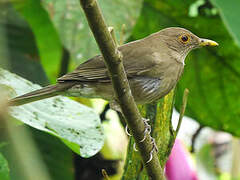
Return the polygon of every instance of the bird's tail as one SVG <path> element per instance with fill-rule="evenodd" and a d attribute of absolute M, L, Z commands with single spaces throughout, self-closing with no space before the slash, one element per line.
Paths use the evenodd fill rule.
<path fill-rule="evenodd" d="M 11 105 L 9 106 L 17 106 L 25 104 L 36 101 L 43 99 L 49 98 L 61 94 L 59 93 L 68 87 L 68 86 L 61 84 L 57 84 L 55 85 L 51 85 L 44 87 L 41 89 L 30 92 L 20 96 L 14 98 L 10 100 L 9 104 Z"/>

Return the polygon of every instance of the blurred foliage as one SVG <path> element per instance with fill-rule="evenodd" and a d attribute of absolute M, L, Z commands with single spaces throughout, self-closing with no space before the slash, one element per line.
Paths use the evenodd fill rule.
<path fill-rule="evenodd" d="M 74 63 L 74 69 L 75 66 L 92 57 L 99 53 L 98 48 L 91 32 L 88 26 L 88 24 L 81 8 L 79 1 L 75 0 L 68 0 L 70 1 L 63 0 L 59 1 L 51 0 L 46 0 L 41 2 L 43 6 L 47 11 L 52 21 L 55 26 L 60 38 L 65 46 L 70 52 Z M 119 38 L 119 33 L 123 24 L 126 24 L 126 35 L 125 40 L 129 36 L 137 18 L 139 14 L 142 3 L 141 4 L 142 0 L 136 0 L 132 1 L 126 0 L 100 0 L 98 1 L 102 9 L 103 14 L 109 26 L 113 26 L 118 34 Z"/>
<path fill-rule="evenodd" d="M 19 142 L 22 147 L 28 152 L 25 152 L 26 158 L 32 157 L 33 158 L 27 161 L 31 161 L 34 166 L 37 166 L 36 159 L 43 158 L 39 160 L 43 160 L 44 164 L 47 168 L 47 170 L 52 180 L 57 180 L 61 179 L 66 180 L 74 180 L 74 174 L 73 170 L 74 168 L 72 151 L 60 141 L 58 138 L 51 135 L 32 128 L 27 128 L 27 129 L 32 136 L 35 142 L 38 151 L 41 156 L 37 157 L 31 154 L 28 155 L 29 151 L 28 147 L 25 146 L 25 141 Z M 18 160 L 17 152 L 12 149 L 14 149 L 11 140 L 10 143 L 1 148 L 0 150 L 5 156 L 9 163 L 10 174 L 11 180 L 26 180 L 25 176 L 23 176 L 22 167 L 23 166 Z M 19 126 L 12 129 L 17 133 L 21 132 L 23 128 L 27 127 Z M 41 177 L 38 178 L 42 180 Z M 2 180 L 6 180 L 1 178 L 0 178 Z M 3 135 L 1 132 L 1 136 Z"/>
<path fill-rule="evenodd" d="M 42 65 L 43 64 L 48 76 L 48 77 L 52 78 L 52 80 L 54 83 L 60 66 L 61 55 L 61 51 L 62 51 L 60 39 L 50 19 L 49 18 L 47 13 L 42 6 L 40 0 L 22 0 L 20 1 L 16 0 L 18 1 L 13 1 L 14 3 L 13 4 L 16 9 L 24 18 L 28 23 L 30 27 L 34 34 L 39 52 L 39 53 Z"/>
<path fill-rule="evenodd" d="M 34 129 L 31 130 L 33 137 L 35 140 L 41 154 L 44 162 L 48 168 L 48 171 L 52 179 L 56 179 L 56 180 L 60 179 L 67 180 L 73 180 L 74 178 L 74 172 L 73 155 L 72 151 L 66 146 L 65 146 L 56 137 L 49 135 L 51 134 L 42 133 L 41 131 Z"/>
<path fill-rule="evenodd" d="M 226 1 L 216 0 L 210 0 L 213 4 L 215 6 L 218 8 L 220 15 L 227 28 L 229 32 L 232 36 L 239 47 L 240 47 L 240 32 L 239 28 L 240 22 L 240 18 L 238 18 L 240 14 L 239 9 L 240 5 L 240 1 L 235 0 L 230 2 Z"/>
<path fill-rule="evenodd" d="M 10 179 L 9 174 L 9 170 L 8 163 L 4 156 L 0 153 L 0 179 L 4 180 L 8 180 Z"/>
<path fill-rule="evenodd" d="M 198 153 L 197 151 L 196 157 L 198 173 L 199 178 L 204 179 L 208 179 L 206 178 L 213 179 L 217 179 L 218 175 L 215 162 L 215 159 L 213 155 L 213 148 L 211 144 L 205 144 L 199 151 Z"/>
<path fill-rule="evenodd" d="M 31 81 L 42 85 L 46 85 L 49 83 L 47 79 L 43 69 L 39 62 L 38 50 L 35 42 L 35 38 L 29 26 L 19 15 L 12 7 L 9 3 L 0 3 L 0 8 L 2 13 L 0 13 L 0 29 L 2 33 L 1 35 L 0 48 L 1 46 L 0 53 L 1 57 L 0 64 L 3 67 L 17 74 L 22 77 L 27 79 Z M 5 61 L 4 65 L 1 63 Z"/>

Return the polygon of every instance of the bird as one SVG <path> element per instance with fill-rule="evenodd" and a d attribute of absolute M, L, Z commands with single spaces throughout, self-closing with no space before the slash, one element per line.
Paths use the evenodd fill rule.
<path fill-rule="evenodd" d="M 189 52 L 194 49 L 206 46 L 218 46 L 217 42 L 208 39 L 200 38 L 188 30 L 180 27 L 169 27 L 152 34 L 142 39 L 127 43 L 118 47 L 118 50 L 123 54 L 123 63 L 133 97 L 137 104 L 144 104 L 156 101 L 168 94 L 176 85 L 183 73 L 185 63 L 185 59 Z M 73 71 L 57 79 L 57 83 L 53 85 L 50 85 L 34 91 L 21 95 L 10 100 L 10 105 L 17 106 L 55 96 L 60 95 L 76 97 L 97 98 L 101 98 L 109 101 L 111 107 L 117 106 L 116 100 L 114 96 L 114 91 L 108 71 L 105 65 L 103 55 L 98 55 L 81 64 Z"/>

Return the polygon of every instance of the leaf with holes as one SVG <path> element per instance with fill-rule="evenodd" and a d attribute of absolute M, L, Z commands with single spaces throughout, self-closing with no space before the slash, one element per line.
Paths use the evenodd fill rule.
<path fill-rule="evenodd" d="M 66 144 L 83 157 L 88 157 L 92 156 L 98 152 L 101 148 L 104 141 L 103 130 L 101 126 L 99 117 L 93 110 L 70 99 L 66 97 L 58 96 L 55 97 L 17 107 L 10 107 L 9 110 L 11 117 L 39 130 L 47 132 L 58 137 L 62 139 L 65 144 Z M 0 69 L 0 89 L 2 96 L 4 91 L 8 97 L 11 97 L 35 90 L 41 88 L 39 85 L 33 84 L 31 82 L 24 79 L 3 69 Z"/>

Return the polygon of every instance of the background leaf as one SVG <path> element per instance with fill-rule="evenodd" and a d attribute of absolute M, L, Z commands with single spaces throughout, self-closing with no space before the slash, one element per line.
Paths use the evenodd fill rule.
<path fill-rule="evenodd" d="M 80 146 L 80 155 L 84 157 L 89 157 L 97 153 L 101 148 L 103 144 L 104 139 L 103 135 L 103 131 L 100 124 L 100 120 L 97 114 L 91 109 L 74 101 L 69 99 L 69 98 L 57 96 L 58 97 L 50 98 L 45 100 L 32 103 L 17 107 L 10 108 L 10 113 L 12 117 L 21 121 L 35 128 L 52 134 L 77 144 Z M 32 83 L 14 74 L 7 72 L 6 70 L 0 69 L 0 87 L 5 87 L 3 88 L 9 87 L 9 92 L 13 97 L 13 94 L 18 95 L 35 90 L 40 88 L 40 86 Z"/>
<path fill-rule="evenodd" d="M 0 13 L 0 31 L 2 32 L 0 35 L 1 40 L 0 45 L 1 46 L 0 51 L 1 58 L 0 62 L 6 62 L 3 64 L 1 63 L 0 65 L 9 71 L 13 71 L 20 76 L 25 78 L 33 82 L 37 83 L 41 83 L 41 85 L 45 85 L 49 84 L 49 82 L 39 60 L 38 50 L 36 45 L 34 36 L 30 28 L 27 23 L 23 20 L 15 10 L 9 3 L 3 4 L 0 3 L 0 9 L 2 13 Z"/>
<path fill-rule="evenodd" d="M 220 13 L 220 15 L 228 30 L 232 36 L 239 47 L 240 47 L 240 31 L 239 27 L 240 23 L 240 19 L 238 18 L 240 15 L 239 9 L 240 5 L 240 1 L 235 0 L 230 2 L 219 0 L 210 0 L 213 4 L 213 5 L 217 7 Z"/>
<path fill-rule="evenodd" d="M 0 154 L 0 179 L 3 180 L 7 180 L 11 179 L 9 177 L 9 170 L 8 163 L 7 161 L 1 153 Z"/>
<path fill-rule="evenodd" d="M 61 56 L 62 50 L 62 46 L 58 35 L 47 13 L 43 7 L 42 8 L 40 0 L 24 0 L 20 1 L 14 1 L 13 5 L 16 9 L 24 18 L 28 23 L 32 30 L 35 36 L 37 45 L 39 52 L 41 60 L 42 65 L 43 64 L 49 78 L 50 78 L 54 83 L 57 76 L 60 65 Z"/>
<path fill-rule="evenodd" d="M 60 1 L 50 0 L 42 1 L 43 5 L 48 12 L 56 28 L 65 47 L 69 50 L 74 61 L 74 67 L 84 61 L 98 54 L 100 54 L 95 41 L 91 32 L 89 28 L 85 17 L 80 6 L 80 2 L 76 0 Z M 114 27 L 118 37 L 121 30 L 122 25 L 125 24 L 126 26 L 126 30 L 125 39 L 129 36 L 137 18 L 139 14 L 142 3 L 141 4 L 142 0 L 129 1 L 127 0 L 100 0 L 99 3 L 102 9 L 105 18 L 108 25 Z"/>

